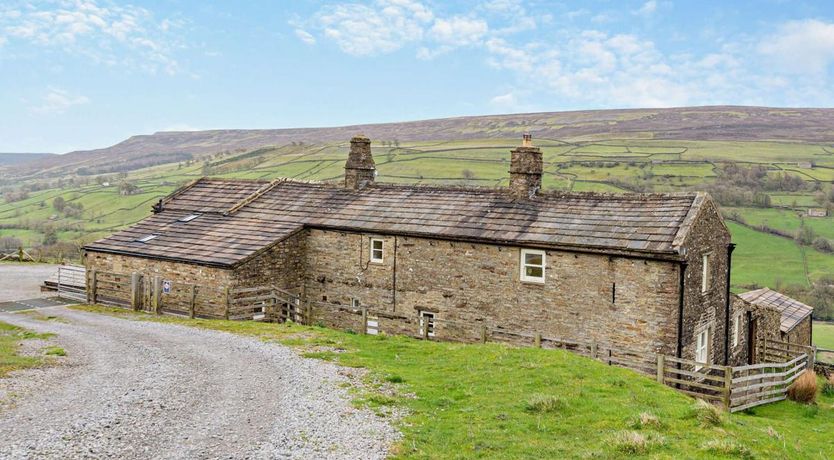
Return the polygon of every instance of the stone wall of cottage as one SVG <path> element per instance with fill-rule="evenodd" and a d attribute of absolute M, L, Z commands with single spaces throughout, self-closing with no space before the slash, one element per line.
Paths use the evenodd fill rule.
<path fill-rule="evenodd" d="M 725 226 L 717 208 L 709 199 L 701 208 L 700 215 L 695 221 L 684 244 L 688 266 L 685 273 L 684 310 L 682 341 L 682 358 L 694 360 L 696 351 L 697 335 L 705 329 L 709 329 L 709 363 L 724 364 L 725 358 L 725 338 L 727 253 L 727 248 L 731 241 L 731 237 Z M 702 293 L 703 254 L 710 254 L 709 288 Z"/>
<path fill-rule="evenodd" d="M 527 333 L 541 332 L 545 336 L 595 342 L 647 352 L 675 353 L 678 278 L 676 263 L 551 250 L 546 252 L 546 280 L 544 285 L 520 281 L 520 248 L 409 237 L 399 237 L 310 229 L 306 245 L 304 293 L 307 299 L 350 306 L 354 299 L 367 308 L 416 318 L 419 311 L 433 312 L 437 318 L 436 333 L 438 337 L 466 341 L 479 340 L 480 325 Z M 371 238 L 383 239 L 384 254 L 382 262 L 370 262 Z M 381 330 L 386 333 L 385 322 L 381 320 Z"/>
<path fill-rule="evenodd" d="M 804 345 L 811 345 L 811 341 L 812 337 L 811 333 L 812 327 L 811 318 L 809 315 L 787 333 L 780 334 L 782 338 L 781 340 L 786 342 Z"/>
<path fill-rule="evenodd" d="M 206 315 L 222 316 L 225 302 L 224 289 L 229 286 L 233 278 L 231 270 L 185 263 L 159 260 L 91 251 L 85 253 L 85 265 L 89 273 L 94 269 L 100 272 L 123 274 L 128 282 L 132 273 L 143 274 L 143 284 L 140 288 L 140 299 L 145 308 L 150 307 L 150 286 L 155 276 L 172 282 L 172 293 L 162 295 L 162 305 L 176 303 L 182 305 L 189 300 L 191 285 L 198 285 L 198 300 L 202 307 L 201 312 Z M 100 293 L 106 298 L 114 299 L 130 305 L 130 294 L 126 290 L 117 295 L 101 290 Z"/>
<path fill-rule="evenodd" d="M 300 295 L 303 284 L 303 265 L 306 243 L 306 230 L 302 230 L 269 248 L 237 266 L 232 273 L 231 284 L 236 287 L 251 287 L 273 285 Z"/>

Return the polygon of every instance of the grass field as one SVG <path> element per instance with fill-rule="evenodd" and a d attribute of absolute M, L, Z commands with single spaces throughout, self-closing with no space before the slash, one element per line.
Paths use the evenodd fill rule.
<path fill-rule="evenodd" d="M 285 177 L 308 180 L 337 180 L 341 177 L 348 143 L 287 145 L 216 157 L 205 167 L 203 163 L 159 165 L 130 172 L 127 179 L 139 186 L 140 194 L 120 196 L 116 180 L 111 176 L 108 186 L 92 184 L 33 192 L 28 199 L 12 203 L 0 203 L 0 236 L 17 236 L 29 247 L 44 241 L 44 228 L 57 227 L 61 239 L 87 243 L 133 223 L 150 214 L 150 205 L 182 184 L 200 177 L 206 172 L 211 176 L 262 179 Z M 834 155 L 826 154 L 823 145 L 789 142 L 679 141 L 645 139 L 605 139 L 597 135 L 595 140 L 534 140 L 544 152 L 544 188 L 577 191 L 622 192 L 635 180 L 648 181 L 656 191 L 676 191 L 694 189 L 713 180 L 720 162 L 740 162 L 765 165 L 775 171 L 797 175 L 807 182 L 827 183 L 834 164 Z M 374 143 L 374 154 L 381 182 L 463 184 L 485 186 L 507 185 L 510 149 L 518 144 L 518 139 L 494 139 L 406 142 L 395 146 L 386 141 Z M 773 286 L 779 283 L 806 285 L 823 274 L 834 274 L 834 256 L 799 247 L 789 240 L 733 224 L 729 226 L 738 247 L 734 261 L 734 289 L 753 284 Z M 765 225 L 787 232 L 795 232 L 802 221 L 821 236 L 834 240 L 834 218 L 800 218 L 806 209 L 816 205 L 811 193 L 773 193 L 772 203 L 794 209 L 733 208 L 751 225 Z M 52 201 L 59 196 L 69 202 L 82 204 L 84 210 L 80 218 L 68 218 L 53 210 Z M 816 167 L 808 169 L 795 167 L 798 161 L 813 161 Z M 781 261 L 776 270 L 771 263 L 776 260 Z"/>
<path fill-rule="evenodd" d="M 382 417 L 392 405 L 407 409 L 409 415 L 398 423 L 405 437 L 396 447 L 394 458 L 424 459 L 443 458 L 703 458 L 829 459 L 834 453 L 831 435 L 834 398 L 821 395 L 817 406 L 805 406 L 790 402 L 783 402 L 732 415 L 725 414 L 717 426 L 700 422 L 691 399 L 646 377 L 563 351 L 510 347 L 496 344 L 470 345 L 421 341 L 403 337 L 365 336 L 306 326 L 211 320 L 193 320 L 156 316 L 103 307 L 76 308 L 134 319 L 167 322 L 254 336 L 266 341 L 276 341 L 296 347 L 307 356 L 368 369 L 371 387 L 395 389 L 393 397 L 389 391 L 356 393 L 356 403 L 376 409 Z"/>

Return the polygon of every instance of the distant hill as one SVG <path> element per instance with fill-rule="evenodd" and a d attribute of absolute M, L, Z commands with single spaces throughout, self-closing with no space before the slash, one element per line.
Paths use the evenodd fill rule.
<path fill-rule="evenodd" d="M 834 109 L 796 109 L 734 106 L 712 106 L 663 109 L 640 109 L 555 112 L 462 117 L 417 121 L 322 128 L 303 128 L 256 130 L 218 130 L 183 132 L 161 132 L 150 135 L 137 135 L 110 147 L 46 157 L 36 161 L 18 165 L 10 172 L 16 176 L 50 176 L 74 172 L 89 174 L 132 170 L 157 164 L 177 162 L 223 151 L 245 150 L 271 145 L 282 145 L 294 142 L 331 142 L 346 141 L 354 134 L 363 133 L 375 140 L 440 140 L 518 137 L 524 131 L 530 131 L 535 138 L 570 140 L 602 138 L 753 141 L 768 140 L 811 142 L 834 142 Z"/>
<path fill-rule="evenodd" d="M 48 153 L 4 153 L 0 152 L 0 166 L 18 165 L 24 163 L 39 160 L 43 160 L 51 156 L 55 156 L 54 154 Z"/>

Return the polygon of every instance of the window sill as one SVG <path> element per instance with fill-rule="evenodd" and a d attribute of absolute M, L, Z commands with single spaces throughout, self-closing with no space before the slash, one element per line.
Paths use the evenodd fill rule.
<path fill-rule="evenodd" d="M 521 279 L 520 282 L 521 283 L 526 285 L 543 286 L 546 284 L 546 281 L 541 281 L 527 280 Z"/>

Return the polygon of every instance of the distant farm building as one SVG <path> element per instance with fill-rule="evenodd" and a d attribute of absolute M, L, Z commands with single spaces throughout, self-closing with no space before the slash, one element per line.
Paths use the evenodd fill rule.
<path fill-rule="evenodd" d="M 444 326 L 443 320 L 479 327 L 526 331 L 718 364 L 747 362 L 751 318 L 743 301 L 730 302 L 729 273 L 732 249 L 730 234 L 713 200 L 705 193 L 657 194 L 613 194 L 542 192 L 543 155 L 526 135 L 522 145 L 512 150 L 509 188 L 475 188 L 378 184 L 369 138 L 353 137 L 342 184 L 305 182 L 289 180 L 257 181 L 203 178 L 173 193 L 155 207 L 155 214 L 131 227 L 86 246 L 86 266 L 92 271 L 115 273 L 124 279 L 155 279 L 153 291 L 157 297 L 189 285 L 192 305 L 202 286 L 217 292 L 268 285 L 293 294 L 299 305 L 314 301 L 347 306 L 368 306 L 381 313 L 373 321 L 374 332 L 416 333 L 405 319 L 419 318 L 420 329 L 429 335 L 452 340 L 473 340 L 470 332 Z M 335 314 L 317 316 L 317 322 L 336 327 L 358 327 L 348 318 Z M 205 316 L 222 316 L 222 296 L 206 299 Z"/>
<path fill-rule="evenodd" d="M 807 211 L 807 215 L 810 217 L 827 217 L 828 213 L 828 210 L 824 208 L 809 208 Z"/>

